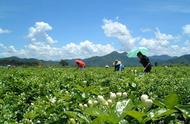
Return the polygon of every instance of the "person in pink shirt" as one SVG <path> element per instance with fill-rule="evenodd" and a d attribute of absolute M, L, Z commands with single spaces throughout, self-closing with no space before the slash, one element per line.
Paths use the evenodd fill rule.
<path fill-rule="evenodd" d="M 86 66 L 85 62 L 82 60 L 78 59 L 76 60 L 75 61 L 75 62 L 77 66 L 77 68 L 84 69 Z"/>

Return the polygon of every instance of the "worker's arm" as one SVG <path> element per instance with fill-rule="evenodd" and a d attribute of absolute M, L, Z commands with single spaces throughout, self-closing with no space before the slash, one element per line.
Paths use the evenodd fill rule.
<path fill-rule="evenodd" d="M 144 72 L 150 64 L 149 62 L 144 69 Z"/>

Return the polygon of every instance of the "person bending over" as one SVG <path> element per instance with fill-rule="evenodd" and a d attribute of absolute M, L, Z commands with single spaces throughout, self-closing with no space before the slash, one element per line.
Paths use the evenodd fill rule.
<path fill-rule="evenodd" d="M 145 74 L 146 73 L 149 73 L 151 70 L 152 66 L 148 57 L 144 55 L 140 52 L 138 52 L 137 55 L 139 59 L 139 62 L 143 65 L 144 69 Z"/>

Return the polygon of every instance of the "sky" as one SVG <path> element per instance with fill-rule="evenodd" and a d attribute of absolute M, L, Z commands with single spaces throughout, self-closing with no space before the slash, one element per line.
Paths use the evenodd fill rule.
<path fill-rule="evenodd" d="M 180 56 L 186 54 L 190 54 L 190 0 L 0 0 L 0 58 L 4 57 L 15 56 L 23 58 L 34 58 L 48 60 L 54 60 L 78 58 L 86 58 L 94 56 L 101 56 L 116 51 L 120 52 L 124 51 L 128 52 L 139 47 L 145 47 L 149 49 L 149 55 L 161 55 Z"/>

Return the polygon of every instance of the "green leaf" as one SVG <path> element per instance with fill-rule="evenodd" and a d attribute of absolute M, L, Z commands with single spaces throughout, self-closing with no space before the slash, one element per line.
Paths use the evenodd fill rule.
<path fill-rule="evenodd" d="M 97 116 L 101 114 L 103 112 L 97 108 L 95 108 L 89 107 L 91 108 L 86 108 L 84 112 L 85 114 L 93 116 Z"/>
<path fill-rule="evenodd" d="M 70 117 L 75 118 L 76 120 L 77 116 L 77 113 L 76 112 L 68 111 L 63 112 Z"/>
<path fill-rule="evenodd" d="M 183 113 L 184 118 L 187 118 L 185 119 L 190 118 L 190 105 L 179 105 L 175 107 L 177 108 L 177 109 Z"/>
<path fill-rule="evenodd" d="M 167 96 L 166 97 L 164 101 L 165 104 L 167 108 L 172 109 L 176 106 L 175 105 L 179 104 L 178 103 L 178 98 L 176 94 L 170 94 Z"/>
<path fill-rule="evenodd" d="M 97 118 L 92 121 L 92 124 L 104 124 L 106 122 L 110 124 L 117 124 L 120 120 L 119 119 L 114 113 L 110 114 L 106 113 L 101 113 L 103 114 L 100 114 Z"/>
<path fill-rule="evenodd" d="M 153 100 L 154 105 L 159 106 L 157 107 L 164 108 L 165 107 L 164 103 L 161 102 L 157 100 Z"/>
<path fill-rule="evenodd" d="M 78 115 L 80 121 L 81 119 L 81 121 L 84 120 L 85 122 L 85 123 L 89 124 L 90 122 L 87 117 L 80 113 L 76 114 Z"/>
<path fill-rule="evenodd" d="M 147 115 L 145 113 L 136 111 L 129 111 L 125 113 L 127 115 L 132 117 L 137 120 L 138 120 L 139 124 L 140 123 L 144 120 L 142 119 Z"/>
<path fill-rule="evenodd" d="M 86 117 L 80 113 L 69 111 L 65 111 L 64 113 L 68 116 L 78 120 L 80 120 L 80 122 L 90 123 L 88 119 L 86 118 L 88 117 Z"/>
<path fill-rule="evenodd" d="M 24 118 L 29 119 L 33 119 L 37 116 L 36 115 L 35 111 L 31 111 L 29 112 L 24 114 Z"/>
<path fill-rule="evenodd" d="M 125 111 L 124 110 L 126 111 L 131 109 L 133 104 L 132 105 L 132 101 L 129 99 L 130 100 L 125 100 L 117 102 L 116 107 L 116 111 L 120 114 L 121 114 Z"/>
<path fill-rule="evenodd" d="M 4 103 L 3 99 L 0 99 L 0 104 L 4 104 Z"/>
<path fill-rule="evenodd" d="M 82 87 L 78 85 L 76 85 L 76 87 L 79 91 L 84 92 L 85 89 Z"/>
<path fill-rule="evenodd" d="M 95 119 L 90 123 L 93 124 L 104 124 L 104 122 L 100 117 Z"/>
<path fill-rule="evenodd" d="M 125 107 L 121 116 L 123 119 L 126 115 L 126 113 L 134 108 L 134 105 L 131 99 L 129 99 L 126 106 Z"/>
<path fill-rule="evenodd" d="M 168 116 L 172 116 L 170 115 L 174 113 L 178 111 L 171 109 L 173 110 L 169 109 L 159 109 L 161 110 L 157 110 L 154 114 L 154 118 L 153 116 L 152 120 L 159 120 Z"/>

